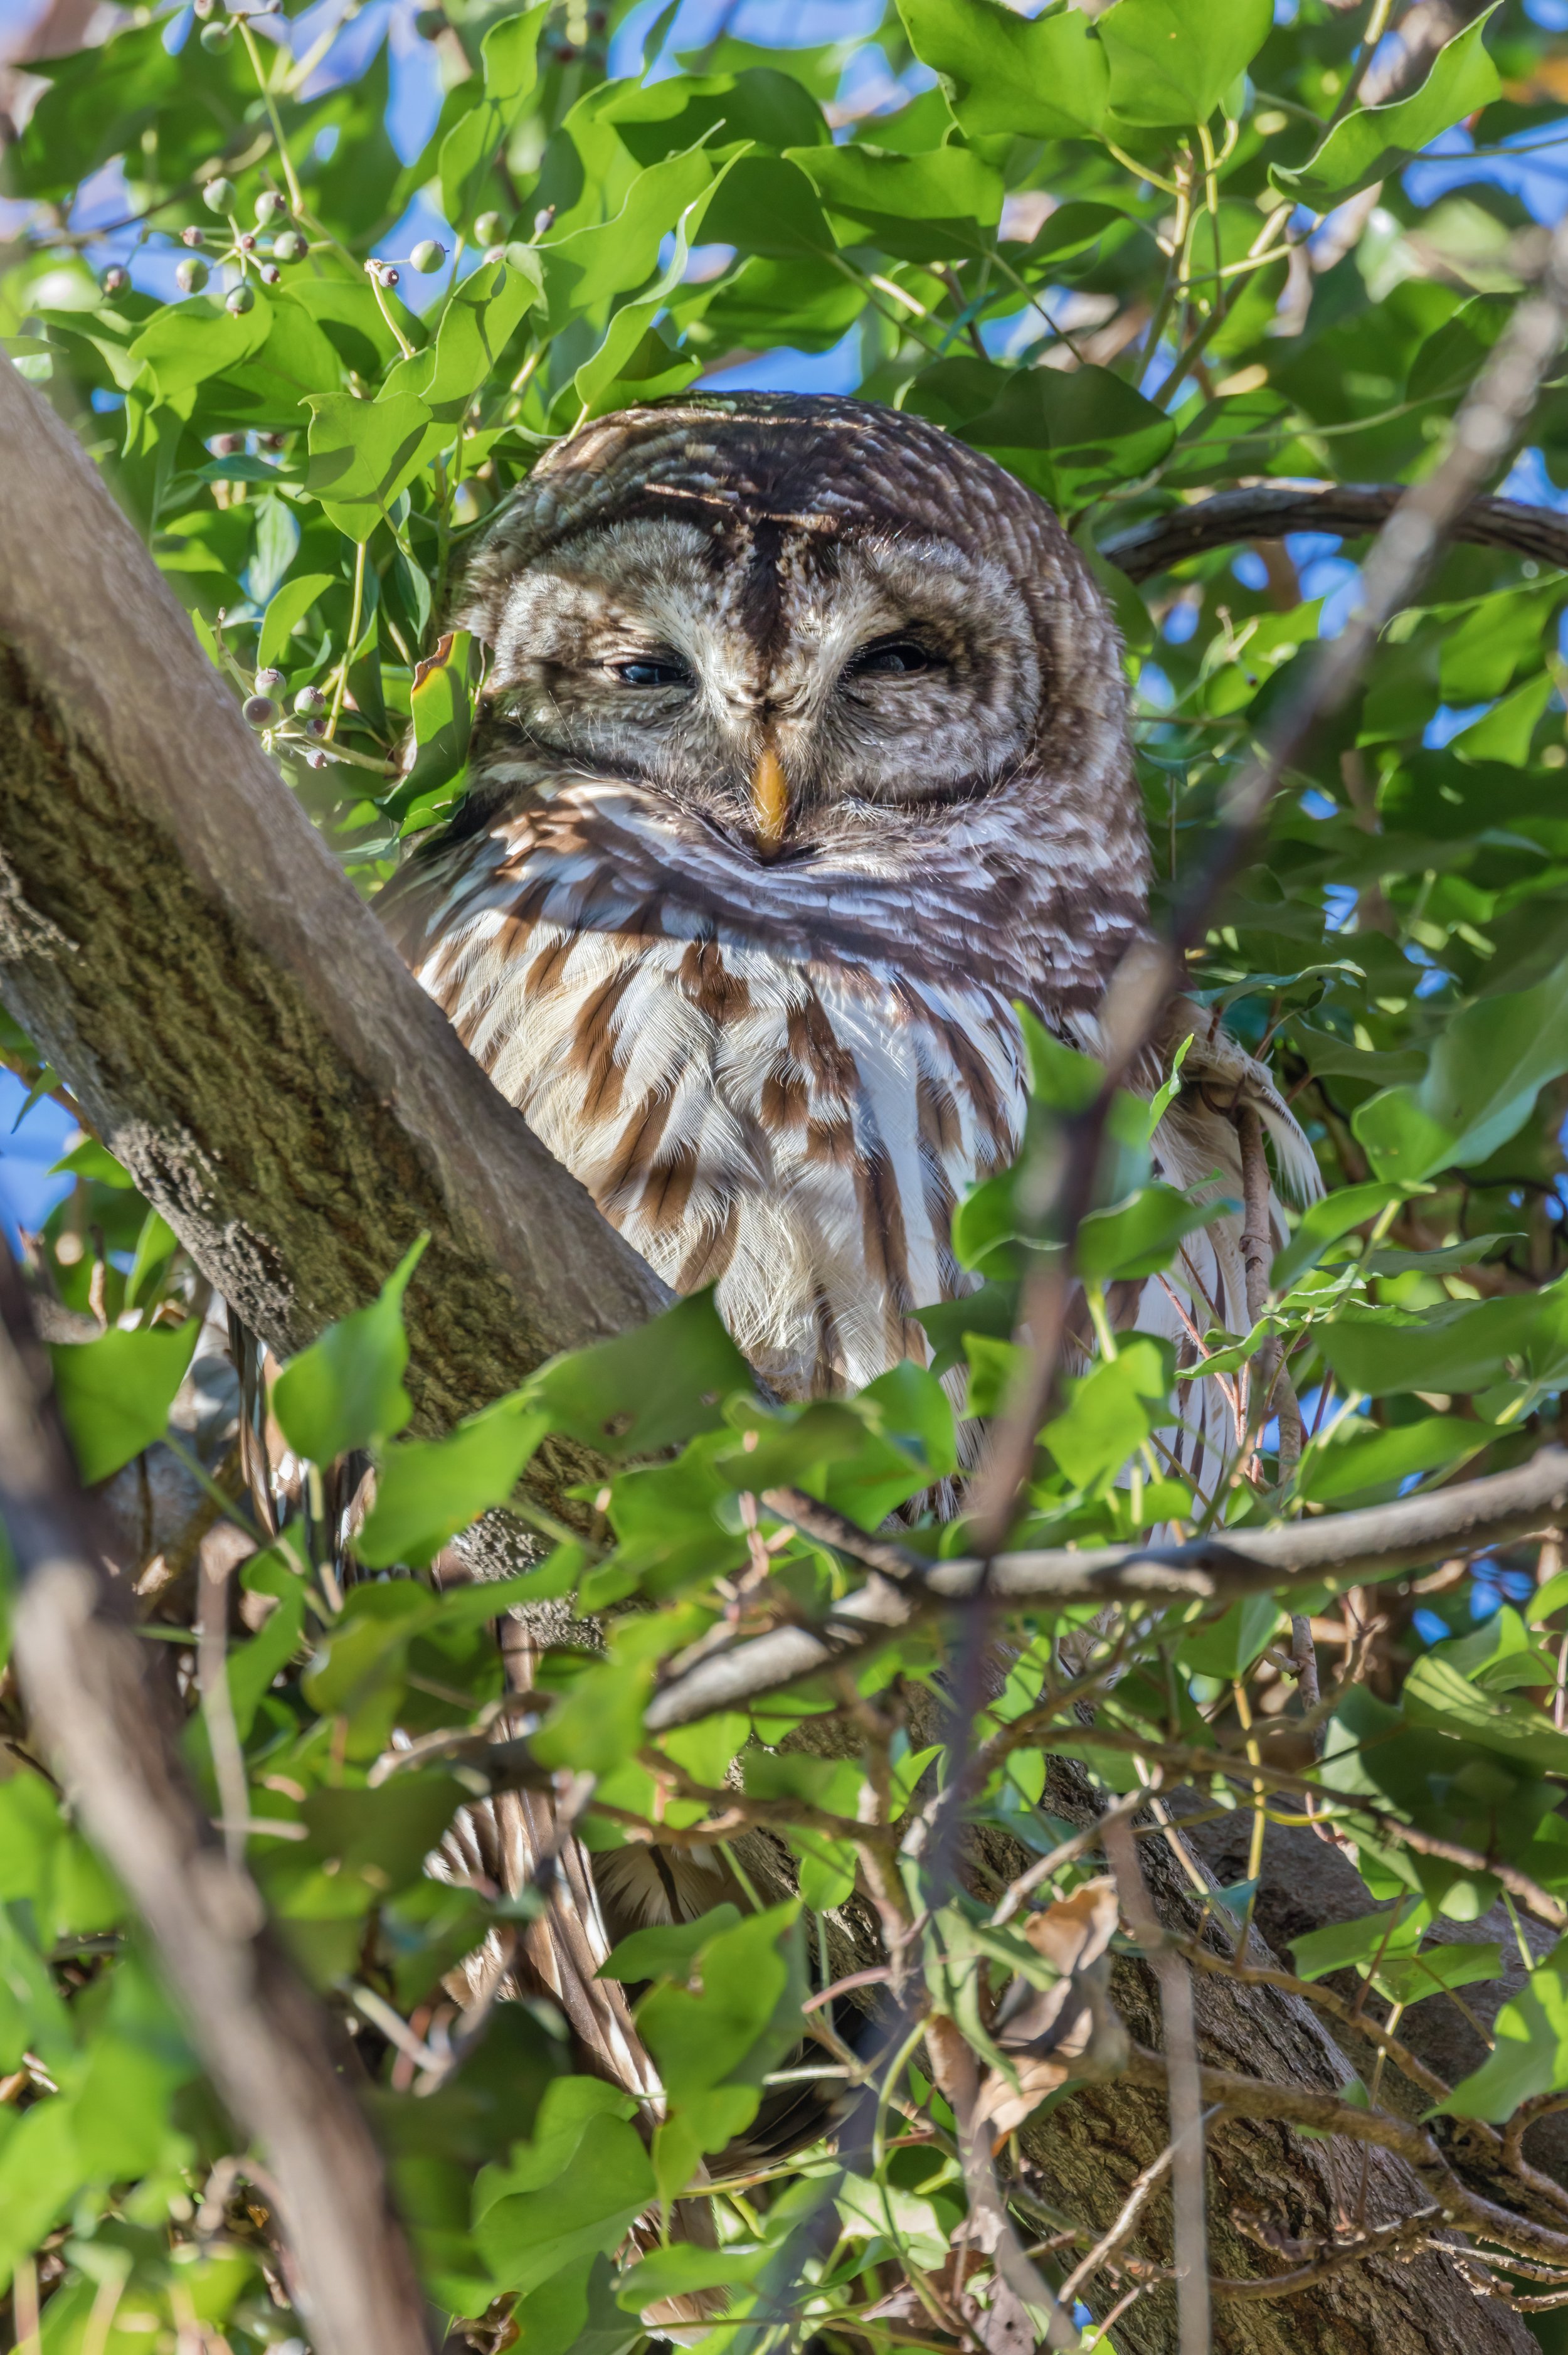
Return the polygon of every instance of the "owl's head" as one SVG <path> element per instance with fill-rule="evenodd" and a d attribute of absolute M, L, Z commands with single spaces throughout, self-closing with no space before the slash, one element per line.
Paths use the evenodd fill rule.
<path fill-rule="evenodd" d="M 470 569 L 464 622 L 493 647 L 488 730 L 493 752 L 508 741 L 566 771 L 638 783 L 760 860 L 806 858 L 903 813 L 927 837 L 947 813 L 1002 794 L 1049 832 L 1054 821 L 1138 832 L 1117 634 L 1085 563 L 1045 505 L 993 463 L 919 418 L 838 398 L 739 395 L 632 410 L 599 421 L 554 449 L 503 509 Z"/>

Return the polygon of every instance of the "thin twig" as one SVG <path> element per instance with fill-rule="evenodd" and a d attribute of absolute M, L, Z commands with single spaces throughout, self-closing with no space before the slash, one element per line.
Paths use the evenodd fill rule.
<path fill-rule="evenodd" d="M 1205 2210 L 1203 2107 L 1191 1974 L 1167 1939 L 1150 1898 L 1135 1841 L 1124 1816 L 1105 1825 L 1105 1847 L 1115 1875 L 1123 1913 L 1159 1986 L 1165 2041 L 1172 2172 L 1174 2244 L 1180 2355 L 1210 2355 L 1211 2327 Z"/>

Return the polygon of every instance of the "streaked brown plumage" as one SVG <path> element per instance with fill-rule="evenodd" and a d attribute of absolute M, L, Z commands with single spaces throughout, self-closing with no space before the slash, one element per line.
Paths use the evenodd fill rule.
<path fill-rule="evenodd" d="M 381 904 L 402 952 L 500 1087 L 630 1239 L 678 1290 L 710 1283 L 740 1347 L 778 1389 L 796 1397 L 865 1381 L 926 1345 L 912 1311 L 966 1288 L 950 1247 L 951 1211 L 967 1188 L 1015 1153 L 1026 1099 L 1018 1002 L 1068 1043 L 1095 1053 L 1106 985 L 1147 925 L 1148 854 L 1126 729 L 1121 645 L 1086 564 L 1044 504 L 995 464 L 918 418 L 843 400 L 742 395 L 635 410 L 599 421 L 550 452 L 493 523 L 469 573 L 461 621 L 492 649 L 487 698 L 471 751 L 471 793 L 451 826 L 419 846 Z M 1155 1151 L 1171 1181 L 1241 1193 L 1231 1101 L 1255 1103 L 1298 1189 L 1314 1183 L 1306 1143 L 1264 1072 L 1197 1009 L 1175 1007 L 1170 1039 L 1200 1030 Z M 1171 1277 L 1122 1305 L 1123 1319 L 1171 1334 L 1191 1363 L 1195 1334 L 1246 1320 L 1236 1221 L 1226 1218 L 1190 1242 Z M 588 2019 L 581 2027 L 628 2083 L 624 2019 Z M 507 1876 L 524 1870 L 543 1835 L 519 1802 Z M 1188 1466 L 1213 1478 L 1221 1434 L 1211 1416 Z M 620 1901 L 601 1868 L 600 1912 Z"/>

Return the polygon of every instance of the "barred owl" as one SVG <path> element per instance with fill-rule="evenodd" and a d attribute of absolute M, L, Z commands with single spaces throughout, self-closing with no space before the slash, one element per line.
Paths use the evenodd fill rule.
<path fill-rule="evenodd" d="M 858 1386 L 927 1346 L 913 1312 L 966 1288 L 949 1238 L 958 1199 L 1016 1152 L 1027 1092 L 1019 1003 L 1069 1044 L 1096 1052 L 1097 1010 L 1120 958 L 1146 932 L 1149 861 L 1127 730 L 1120 643 L 1088 566 L 1044 502 L 993 463 L 918 418 L 846 400 L 742 395 L 637 409 L 596 422 L 551 451 L 494 521 L 469 572 L 461 620 L 491 650 L 486 698 L 471 752 L 471 792 L 452 824 L 420 846 L 381 904 L 403 954 L 501 1090 L 676 1291 L 708 1284 L 747 1358 L 787 1397 Z M 645 1852 L 609 1870 L 576 1858 L 534 1957 L 601 2065 L 630 2085 L 647 2060 L 593 1960 L 627 1925 L 715 1902 L 725 1876 L 688 1865 L 683 1893 Z M 1311 1183 L 1307 1145 L 1263 1071 L 1193 1008 L 1174 1007 L 1171 1040 L 1200 1028 L 1156 1150 L 1170 1180 L 1239 1193 L 1234 1103 L 1245 1094 L 1272 1130 L 1281 1170 Z M 1235 1220 L 1221 1217 L 1119 1319 L 1169 1332 L 1185 1353 L 1213 1322 L 1245 1325 Z M 471 1859 L 515 1880 L 546 1836 L 524 1801 L 473 1828 Z M 1197 1478 L 1214 1465 L 1215 1433 L 1179 1433 Z"/>
<path fill-rule="evenodd" d="M 419 848 L 381 903 L 404 954 L 506 1097 L 677 1292 L 714 1283 L 720 1312 L 749 1360 L 786 1396 L 859 1386 L 927 1344 L 912 1312 L 964 1289 L 949 1236 L 958 1199 L 1016 1151 L 1027 1083 L 1016 1004 L 1091 1054 L 1106 984 L 1147 922 L 1149 855 L 1128 741 L 1120 643 L 1086 563 L 1044 502 L 993 463 L 919 418 L 839 398 L 740 395 L 638 409 L 598 421 L 551 451 L 496 519 L 469 574 L 462 620 L 492 650 L 486 708 L 471 749 L 472 788 L 456 821 Z M 1261 1069 L 1196 1014 L 1201 1030 L 1157 1150 L 1172 1183 L 1236 1178 L 1236 1141 L 1224 1108 L 1245 1091 L 1298 1182 L 1311 1183 L 1306 1144 Z M 1141 1316 L 1177 1334 L 1245 1314 L 1234 1228 L 1220 1221 Z"/>

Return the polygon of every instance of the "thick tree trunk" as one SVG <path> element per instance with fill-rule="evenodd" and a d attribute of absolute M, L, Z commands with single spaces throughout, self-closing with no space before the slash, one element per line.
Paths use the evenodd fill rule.
<path fill-rule="evenodd" d="M 165 583 L 71 435 L 7 362 L 0 361 L 0 995 L 226 1299 L 275 1348 L 292 1349 L 367 1299 L 421 1231 L 432 1239 L 408 1295 L 412 1390 L 419 1425 L 437 1430 L 519 1383 L 545 1359 L 645 1321 L 670 1295 L 487 1081 L 409 975 L 266 760 Z"/>
<path fill-rule="evenodd" d="M 1215 2355 L 1534 2355 L 1536 2342 L 1523 2321 L 1499 2302 L 1478 2298 L 1448 2260 L 1429 2253 L 1410 2260 L 1375 2255 L 1277 2300 L 1216 2296 L 1212 2336 Z M 1291 2270 L 1292 2259 L 1270 2256 L 1238 2227 L 1244 2219 L 1300 2241 L 1326 2240 L 1359 2218 L 1375 2228 L 1427 2207 L 1430 2196 L 1404 2162 L 1382 2148 L 1308 2137 L 1281 2121 L 1215 2119 L 1206 2132 L 1207 2221 L 1211 2274 L 1245 2282 Z M 1112 2222 L 1139 2171 L 1159 2157 L 1170 2137 L 1164 2094 L 1116 2082 L 1081 2089 L 1022 2137 L 1051 2203 L 1104 2231 Z M 1307 2002 L 1201 1972 L 1193 1976 L 1198 2039 L 1203 2062 L 1277 2082 L 1338 2091 L 1351 2081 L 1353 2068 Z M 1178 2344 L 1174 2291 L 1162 2286 L 1145 2292 L 1115 2327 L 1113 2338 L 1124 2355 L 1173 2355 Z M 1163 1920 L 1192 1932 L 1199 1917 L 1191 1883 L 1165 1842 L 1144 1839 L 1139 1850 Z M 1161 2041 L 1159 2003 L 1147 1970 L 1127 1962 L 1116 1968 L 1112 1994 L 1134 2042 L 1157 2049 Z M 1163 2183 L 1146 2208 L 1127 2252 L 1162 2267 L 1171 2261 L 1171 2200 Z M 1118 2293 L 1101 2282 L 1088 2295 L 1095 2312 L 1107 2313 Z M 1372 1910 L 1365 1888 L 1342 1858 L 1340 1863 L 1360 1891 L 1359 1912 Z M 1248 1949 L 1255 1965 L 1269 1961 L 1255 1936 Z"/>

